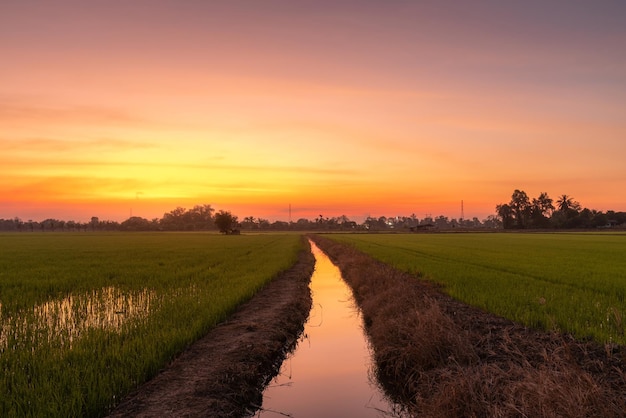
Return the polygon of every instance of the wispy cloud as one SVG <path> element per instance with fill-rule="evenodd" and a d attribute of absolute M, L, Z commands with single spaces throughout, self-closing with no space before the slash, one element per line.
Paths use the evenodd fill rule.
<path fill-rule="evenodd" d="M 40 169 L 59 167 L 71 167 L 76 169 L 97 167 L 111 169 L 119 168 L 140 167 L 155 169 L 190 169 L 210 171 L 229 171 L 240 173 L 269 172 L 280 173 L 287 173 L 291 175 L 304 174 L 350 176 L 360 174 L 356 169 L 324 167 L 285 165 L 281 166 L 273 165 L 253 165 L 216 163 L 220 157 L 204 162 L 195 162 L 191 163 L 181 162 L 139 162 L 117 161 L 105 161 L 93 159 L 72 158 L 68 159 L 51 159 L 47 157 L 30 156 L 17 158 L 0 158 L 0 162 L 6 167 L 21 168 L 36 167 Z"/>
<path fill-rule="evenodd" d="M 21 177 L 16 184 L 0 186 L 4 189 L 2 195 L 6 194 L 13 201 L 53 201 L 76 200 L 100 198 L 109 194 L 117 194 L 130 190 L 137 190 L 145 185 L 144 181 L 136 179 L 121 179 L 103 178 L 92 176 L 31 176 L 29 177 Z"/>
<path fill-rule="evenodd" d="M 43 152 L 53 152 L 100 151 L 120 151 L 132 149 L 144 149 L 159 148 L 158 144 L 154 143 L 111 138 L 101 138 L 81 140 L 69 140 L 53 138 L 34 138 L 16 139 L 0 138 L 0 143 L 5 151 L 21 151 L 32 152 L 36 151 Z"/>
<path fill-rule="evenodd" d="M 36 105 L 28 103 L 5 101 L 0 102 L 0 121 L 6 123 L 10 122 L 14 123 L 19 122 L 35 122 L 51 124 L 62 124 L 66 123 L 79 124 L 116 125 L 141 124 L 145 124 L 147 120 L 122 108 L 115 108 L 103 106 L 92 105 L 54 106 Z"/>

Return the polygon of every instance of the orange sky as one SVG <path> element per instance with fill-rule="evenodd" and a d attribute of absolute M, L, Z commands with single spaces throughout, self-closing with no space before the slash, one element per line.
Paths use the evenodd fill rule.
<path fill-rule="evenodd" d="M 370 1 L 159 1 L 23 1 L 2 2 L 0 11 L 0 218 L 87 220 L 92 216 L 121 221 L 132 215 L 155 218 L 175 208 L 206 204 L 244 216 L 287 220 L 290 203 L 293 218 L 343 215 L 359 221 L 365 216 L 440 215 L 459 218 L 462 199 L 466 217 L 484 219 L 518 187 L 533 197 L 546 190 L 555 200 L 561 194 L 571 195 L 586 208 L 626 211 L 626 2 L 562 0 L 516 2 Z"/>

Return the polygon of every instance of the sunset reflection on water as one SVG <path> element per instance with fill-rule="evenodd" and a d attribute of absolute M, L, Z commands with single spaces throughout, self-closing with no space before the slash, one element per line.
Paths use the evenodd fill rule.
<path fill-rule="evenodd" d="M 106 287 L 101 289 L 83 293 L 69 295 L 63 298 L 50 300 L 44 303 L 34 306 L 32 310 L 21 312 L 17 315 L 5 317 L 2 314 L 2 306 L 0 302 L 0 350 L 11 349 L 10 345 L 37 348 L 45 344 L 53 343 L 58 346 L 72 347 L 73 342 L 90 329 L 100 329 L 112 331 L 118 330 L 126 323 L 146 318 L 158 304 L 156 292 L 148 289 L 144 289 L 136 291 L 123 291 L 115 287 Z"/>
<path fill-rule="evenodd" d="M 295 351 L 284 361 L 281 371 L 264 392 L 263 409 L 256 415 L 266 417 L 286 415 L 299 418 L 312 417 L 371 417 L 392 416 L 391 407 L 375 384 L 368 376 L 372 361 L 367 339 L 363 332 L 359 313 L 353 302 L 350 289 L 343 281 L 339 270 L 320 249 L 312 243 L 311 247 L 316 259 L 315 271 L 311 280 L 313 307 L 303 333 L 303 337 Z"/>

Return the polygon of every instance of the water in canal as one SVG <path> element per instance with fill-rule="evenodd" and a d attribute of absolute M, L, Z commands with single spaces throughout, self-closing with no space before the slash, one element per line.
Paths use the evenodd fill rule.
<path fill-rule="evenodd" d="M 348 286 L 343 281 L 339 270 L 318 247 L 310 243 L 316 259 L 315 271 L 311 280 L 313 307 L 297 348 L 283 363 L 279 375 L 272 381 L 264 392 L 262 409 L 255 416 L 266 418 L 287 416 L 296 418 L 319 417 L 385 417 L 396 416 L 391 412 L 393 408 L 370 377 L 372 359 L 367 339 L 362 330 L 362 322 Z"/>

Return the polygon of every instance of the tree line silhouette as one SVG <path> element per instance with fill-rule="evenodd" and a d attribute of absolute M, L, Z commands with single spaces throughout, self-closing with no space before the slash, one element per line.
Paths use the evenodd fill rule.
<path fill-rule="evenodd" d="M 209 204 L 197 205 L 190 209 L 179 207 L 164 214 L 162 218 L 147 219 L 139 216 L 132 216 L 122 222 L 102 220 L 95 216 L 88 222 L 67 221 L 50 218 L 40 221 L 24 221 L 17 217 L 12 219 L 0 219 L 0 231 L 36 232 L 71 231 L 217 231 L 227 234 L 236 234 L 243 230 L 254 231 L 285 231 L 289 230 L 302 231 L 392 231 L 449 230 L 462 229 L 466 230 L 523 229 L 574 229 L 626 227 L 626 212 L 609 211 L 605 212 L 584 208 L 569 195 L 561 195 L 555 202 L 546 192 L 532 199 L 523 191 L 516 189 L 513 193 L 510 202 L 496 205 L 496 214 L 489 216 L 481 221 L 475 217 L 471 219 L 451 219 L 442 215 L 435 217 L 428 215 L 421 219 L 414 214 L 409 216 L 375 217 L 368 217 L 361 223 L 354 222 L 344 215 L 337 217 L 325 217 L 321 215 L 313 219 L 301 218 L 294 222 L 278 221 L 271 222 L 261 217 L 247 216 L 241 220 L 229 211 L 223 210 L 217 211 Z"/>
<path fill-rule="evenodd" d="M 516 189 L 513 193 L 509 202 L 497 205 L 496 211 L 504 229 L 544 229 L 548 228 L 563 229 L 612 228 L 626 224 L 626 212 L 617 212 L 610 210 L 605 212 L 584 208 L 573 197 L 566 194 L 561 195 L 555 202 L 547 193 L 543 192 L 536 198 L 531 199 L 524 191 Z"/>

